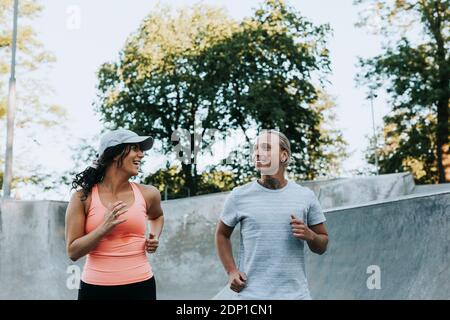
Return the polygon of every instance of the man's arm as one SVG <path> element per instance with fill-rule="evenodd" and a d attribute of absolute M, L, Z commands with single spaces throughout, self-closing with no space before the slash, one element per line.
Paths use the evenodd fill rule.
<path fill-rule="evenodd" d="M 308 226 L 301 220 L 292 215 L 291 220 L 292 231 L 294 236 L 299 239 L 307 241 L 309 247 L 311 251 L 320 255 L 326 252 L 328 241 L 328 234 L 324 223 L 316 224 L 318 225 Z"/>
<path fill-rule="evenodd" d="M 234 228 L 228 226 L 220 220 L 218 223 L 216 231 L 215 238 L 216 249 L 219 257 L 229 277 L 229 284 L 231 289 L 236 292 L 240 292 L 245 286 L 245 283 L 247 279 L 246 275 L 238 270 L 235 263 L 232 252 L 232 246 L 230 238 Z"/>
<path fill-rule="evenodd" d="M 219 257 L 228 275 L 229 274 L 237 270 L 237 269 L 232 253 L 232 247 L 230 238 L 232 233 L 234 229 L 228 226 L 221 221 L 219 221 L 217 225 L 216 231 L 215 238 L 216 249 Z"/>
<path fill-rule="evenodd" d="M 328 234 L 325 226 L 324 223 L 321 223 L 313 226 L 309 226 L 309 229 L 316 235 L 314 236 L 313 236 L 312 240 L 307 241 L 309 247 L 311 251 L 320 255 L 326 252 L 327 248 L 328 240 Z"/>

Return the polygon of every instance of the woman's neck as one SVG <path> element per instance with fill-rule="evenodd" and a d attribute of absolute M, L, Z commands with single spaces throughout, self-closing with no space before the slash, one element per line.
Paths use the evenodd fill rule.
<path fill-rule="evenodd" d="M 112 193 L 113 194 L 117 194 L 124 190 L 128 190 L 129 188 L 129 177 L 124 175 L 117 171 L 116 172 L 106 171 L 104 179 L 98 184 L 101 185 L 103 189 L 108 191 Z"/>

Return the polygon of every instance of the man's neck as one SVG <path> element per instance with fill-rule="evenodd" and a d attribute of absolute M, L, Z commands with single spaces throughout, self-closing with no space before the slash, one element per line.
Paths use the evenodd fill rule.
<path fill-rule="evenodd" d="M 287 180 L 284 176 L 284 174 L 277 174 L 273 175 L 262 175 L 260 179 L 259 178 L 258 183 L 265 187 L 269 189 L 273 189 L 274 190 L 283 188 L 287 184 Z"/>

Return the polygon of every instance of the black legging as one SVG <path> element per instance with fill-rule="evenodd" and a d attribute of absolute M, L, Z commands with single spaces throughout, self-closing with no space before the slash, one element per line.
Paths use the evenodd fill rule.
<path fill-rule="evenodd" d="M 78 292 L 78 300 L 152 300 L 156 300 L 156 286 L 154 277 L 150 278 L 150 279 L 140 282 L 123 285 L 119 285 L 107 286 L 90 284 L 80 281 L 80 288 Z"/>

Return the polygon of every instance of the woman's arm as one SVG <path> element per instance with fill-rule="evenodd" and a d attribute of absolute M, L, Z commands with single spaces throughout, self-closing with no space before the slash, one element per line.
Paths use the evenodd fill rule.
<path fill-rule="evenodd" d="M 161 235 L 164 223 L 164 218 L 163 211 L 161 207 L 161 196 L 159 191 L 155 188 L 153 192 L 152 193 L 152 202 L 150 207 L 148 211 L 148 215 L 150 223 L 150 229 L 152 234 L 158 239 Z"/>
<path fill-rule="evenodd" d="M 114 228 L 118 224 L 125 222 L 126 219 L 119 220 L 118 217 L 126 211 L 120 211 L 121 208 L 125 206 L 122 202 L 117 202 L 111 206 L 111 210 L 107 210 L 105 214 L 105 219 L 102 224 L 93 231 L 85 235 L 85 227 L 86 217 L 84 205 L 81 199 L 81 192 L 75 192 L 72 196 L 66 211 L 65 224 L 65 228 L 66 250 L 69 257 L 72 261 L 76 261 L 87 254 L 96 247 L 100 240 Z"/>
<path fill-rule="evenodd" d="M 150 224 L 150 235 L 146 242 L 146 251 L 150 253 L 154 253 L 157 249 L 159 245 L 159 238 L 162 232 L 164 224 L 164 216 L 163 211 L 161 207 L 161 196 L 159 190 L 152 186 L 140 186 L 147 204 L 147 216 L 149 220 Z"/>
<path fill-rule="evenodd" d="M 150 223 L 150 227 L 151 233 L 157 238 L 159 238 L 162 232 L 163 227 L 164 223 L 164 216 L 163 211 L 161 207 L 161 196 L 159 190 L 152 186 L 148 188 L 149 190 L 149 200 L 150 205 L 147 211 L 147 215 L 149 219 Z"/>

